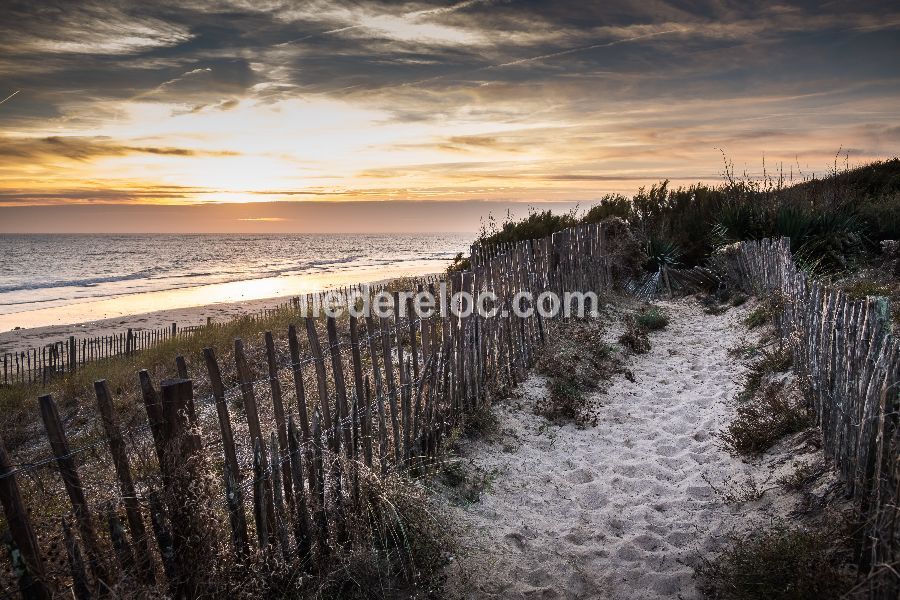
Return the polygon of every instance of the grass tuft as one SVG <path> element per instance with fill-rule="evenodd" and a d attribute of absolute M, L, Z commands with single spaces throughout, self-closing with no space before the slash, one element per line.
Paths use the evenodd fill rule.
<path fill-rule="evenodd" d="M 744 381 L 744 388 L 738 395 L 738 400 L 745 401 L 752 399 L 761 388 L 766 377 L 774 374 L 787 372 L 791 369 L 793 362 L 793 356 L 788 346 L 781 346 L 772 352 L 764 349 L 754 348 L 747 351 L 750 356 L 761 356 L 758 360 L 750 365 Z"/>
<path fill-rule="evenodd" d="M 635 325 L 642 330 L 646 332 L 659 330 L 665 328 L 670 322 L 668 315 L 660 308 L 655 306 L 651 306 L 634 317 Z"/>
<path fill-rule="evenodd" d="M 743 322 L 748 329 L 754 329 L 766 325 L 772 317 L 772 312 L 767 306 L 761 305 L 750 312 Z"/>

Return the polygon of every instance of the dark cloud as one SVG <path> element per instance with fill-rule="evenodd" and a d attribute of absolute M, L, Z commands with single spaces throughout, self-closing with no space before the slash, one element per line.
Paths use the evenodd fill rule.
<path fill-rule="evenodd" d="M 65 91 L 76 89 L 96 100 L 146 94 L 152 99 L 198 104 L 199 95 L 214 103 L 216 94 L 253 94 L 255 84 L 266 83 L 266 95 L 278 84 L 283 94 L 322 93 L 356 97 L 377 92 L 386 102 L 405 93 L 405 88 L 441 92 L 467 90 L 489 83 L 524 86 L 582 77 L 586 87 L 595 85 L 597 72 L 632 76 L 628 89 L 643 93 L 689 93 L 714 87 L 725 93 L 745 88 L 753 79 L 813 86 L 823 79 L 896 77 L 892 57 L 900 53 L 900 13 L 892 3 L 830 3 L 825 10 L 816 3 L 648 1 L 574 2 L 489 1 L 453 2 L 256 3 L 234 2 L 6 2 L 0 12 L 5 31 L 0 36 L 0 71 L 5 83 L 47 104 L 38 114 L 50 115 L 67 101 Z M 25 109 L 22 105 L 0 115 L 4 120 Z M 411 110 L 404 106 L 399 115 L 406 117 Z"/>
<path fill-rule="evenodd" d="M 628 182 L 715 169 L 695 166 L 700 150 L 718 159 L 717 148 L 763 151 L 774 144 L 793 156 L 792 140 L 801 148 L 832 154 L 842 144 L 872 156 L 897 153 L 900 82 L 895 56 L 900 56 L 900 7 L 891 1 L 849 2 L 702 0 L 607 0 L 602 2 L 515 0 L 431 0 L 334 2 L 330 0 L 112 0 L 7 0 L 0 5 L 0 100 L 18 89 L 19 94 L 0 106 L 0 175 L 21 199 L 21 161 L 45 161 L 43 175 L 59 173 L 53 160 L 83 161 L 140 154 L 175 157 L 230 156 L 235 152 L 198 151 L 188 147 L 217 147 L 216 128 L 230 117 L 235 125 L 257 105 L 277 110 L 287 100 L 310 104 L 323 100 L 373 114 L 372 128 L 400 124 L 422 133 L 418 138 L 372 142 L 378 151 L 434 154 L 359 166 L 353 176 L 374 180 L 439 176 L 466 186 L 474 179 L 514 182 Z M 200 128 L 160 139 L 135 127 L 116 140 L 93 136 L 109 123 L 151 121 L 156 125 L 170 117 L 191 117 L 203 122 Z M 245 136 L 253 150 L 235 146 L 261 161 L 292 152 L 289 146 L 276 144 L 271 151 Z M 317 140 L 297 139 L 297 147 L 315 146 Z M 370 192 L 348 187 L 330 195 Z M 59 175 L 60 195 L 72 192 Z M 279 132 L 259 131 L 261 139 Z M 127 193 L 112 182 L 116 194 Z"/>

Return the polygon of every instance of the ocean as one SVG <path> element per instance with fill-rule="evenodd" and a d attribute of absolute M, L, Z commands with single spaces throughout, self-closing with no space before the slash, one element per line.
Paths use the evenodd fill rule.
<path fill-rule="evenodd" d="M 1 235 L 0 245 L 0 331 L 12 329 L 13 322 L 28 327 L 61 322 L 58 309 L 65 307 L 65 315 L 77 315 L 79 306 L 84 306 L 85 320 L 98 317 L 88 309 L 99 302 L 108 307 L 110 300 L 119 299 L 122 306 L 129 306 L 128 298 L 152 298 L 156 308 L 176 308 L 178 304 L 231 301 L 299 293 L 309 289 L 402 275 L 418 275 L 442 270 L 458 251 L 466 251 L 474 236 L 467 234 L 265 234 L 252 235 Z M 181 290 L 187 293 L 161 294 Z"/>

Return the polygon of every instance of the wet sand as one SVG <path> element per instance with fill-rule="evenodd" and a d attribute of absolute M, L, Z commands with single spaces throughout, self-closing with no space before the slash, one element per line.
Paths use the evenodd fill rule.
<path fill-rule="evenodd" d="M 121 333 L 128 328 L 140 330 L 168 327 L 174 322 L 180 327 L 204 324 L 208 317 L 220 322 L 284 303 L 287 298 L 321 290 L 364 282 L 374 283 L 405 276 L 419 276 L 442 271 L 447 262 L 430 260 L 398 268 L 379 268 L 306 276 L 268 278 L 156 292 L 142 293 L 53 308 L 28 311 L 0 316 L 0 353 L 22 350 L 64 339 L 71 335 L 81 338 Z"/>

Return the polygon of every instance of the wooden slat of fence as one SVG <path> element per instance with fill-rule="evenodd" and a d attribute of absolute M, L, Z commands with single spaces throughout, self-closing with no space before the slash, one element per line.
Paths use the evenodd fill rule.
<path fill-rule="evenodd" d="M 268 372 L 279 448 L 279 454 L 273 457 L 273 462 L 281 464 L 282 473 L 281 480 L 288 503 L 292 502 L 292 484 L 289 463 L 286 459 L 288 450 L 287 427 L 284 405 L 283 405 L 281 385 L 278 374 L 278 363 L 275 349 L 274 338 L 271 331 L 266 331 L 264 335 L 266 348 Z"/>
<path fill-rule="evenodd" d="M 46 581 L 46 572 L 39 545 L 20 491 L 11 461 L 6 448 L 4 440 L 0 436 L 0 498 L 12 540 L 23 561 L 24 569 L 20 569 L 18 579 L 21 592 L 25 600 L 49 600 L 51 594 Z"/>
<path fill-rule="evenodd" d="M 39 398 L 40 410 L 55 461 L 71 503 L 88 559 L 90 570 L 97 581 L 109 586 L 110 580 L 107 570 L 101 561 L 101 553 L 90 510 L 72 453 L 70 449 L 56 403 L 50 395 L 44 395 Z"/>
<path fill-rule="evenodd" d="M 232 532 L 232 542 L 238 557 L 245 557 L 249 551 L 248 544 L 248 535 L 245 509 L 243 499 L 243 492 L 239 483 L 241 479 L 241 474 L 235 447 L 233 431 L 220 369 L 213 348 L 205 348 L 203 352 L 210 380 L 220 426 L 224 457 L 224 476 L 226 500 Z"/>
<path fill-rule="evenodd" d="M 100 380 L 95 383 L 95 390 L 102 423 L 105 431 L 116 472 L 136 555 L 135 563 L 138 576 L 144 583 L 151 585 L 155 582 L 151 552 L 148 538 L 135 488 L 130 464 L 119 424 L 115 414 L 111 394 L 106 380 Z"/>
<path fill-rule="evenodd" d="M 335 319 L 331 317 L 327 317 L 326 326 L 330 349 L 330 354 L 335 393 L 336 412 L 339 418 L 339 429 L 342 434 L 345 452 L 348 457 L 352 457 L 352 426 L 349 420 L 349 411 L 343 365 Z"/>

